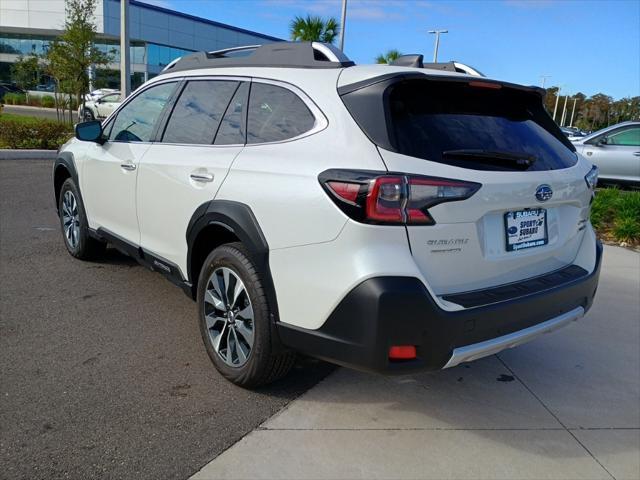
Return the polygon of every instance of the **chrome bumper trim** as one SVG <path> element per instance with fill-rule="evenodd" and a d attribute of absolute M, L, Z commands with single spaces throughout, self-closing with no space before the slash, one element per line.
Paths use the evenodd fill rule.
<path fill-rule="evenodd" d="M 534 339 L 543 334 L 551 332 L 564 326 L 573 321 L 575 321 L 584 316 L 585 312 L 583 307 L 578 307 L 568 312 L 536 325 L 502 336 L 481 342 L 457 348 L 455 348 L 450 359 L 443 368 L 448 368 L 456 366 L 461 363 L 471 361 L 497 353 L 507 348 L 511 348 Z"/>

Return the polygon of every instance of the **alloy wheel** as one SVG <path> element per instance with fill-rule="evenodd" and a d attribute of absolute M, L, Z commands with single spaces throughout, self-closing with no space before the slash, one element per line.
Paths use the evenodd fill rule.
<path fill-rule="evenodd" d="M 79 217 L 78 204 L 72 191 L 68 190 L 63 194 L 62 211 L 62 221 L 65 238 L 68 244 L 72 249 L 76 249 L 79 243 L 80 229 L 80 221 Z"/>
<path fill-rule="evenodd" d="M 234 271 L 226 267 L 222 267 L 214 270 L 207 283 L 204 298 L 204 315 L 209 339 L 214 350 L 225 363 L 232 367 L 241 367 L 247 362 L 250 356 L 254 341 L 254 314 L 251 302 L 245 285 Z"/>

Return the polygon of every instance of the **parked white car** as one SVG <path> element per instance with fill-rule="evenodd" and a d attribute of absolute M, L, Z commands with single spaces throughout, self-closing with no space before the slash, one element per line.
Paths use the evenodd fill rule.
<path fill-rule="evenodd" d="M 440 70 L 382 65 L 356 66 L 331 44 L 282 42 L 260 46 L 247 56 L 226 55 L 229 51 L 195 53 L 178 60 L 131 95 L 106 121 L 77 124 L 76 137 L 62 148 L 54 165 L 53 183 L 64 242 L 69 253 L 80 260 L 101 254 L 108 242 L 179 285 L 198 305 L 198 319 L 205 347 L 216 368 L 230 380 L 247 388 L 273 381 L 287 373 L 299 352 L 359 369 L 388 373 L 447 368 L 510 348 L 581 318 L 592 304 L 598 281 L 602 249 L 588 220 L 598 170 L 577 152 L 544 110 L 541 89 Z"/>
<path fill-rule="evenodd" d="M 104 119 L 110 115 L 121 105 L 120 92 L 115 91 L 114 91 L 100 95 L 95 93 L 89 94 L 93 99 L 85 99 L 84 105 L 80 105 L 78 111 L 78 118 L 82 119 L 82 121 L 90 121 L 98 119 Z"/>

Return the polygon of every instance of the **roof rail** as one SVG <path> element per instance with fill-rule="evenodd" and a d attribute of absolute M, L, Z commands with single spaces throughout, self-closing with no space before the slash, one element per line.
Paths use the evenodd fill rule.
<path fill-rule="evenodd" d="M 161 73 L 167 73 L 177 71 L 207 68 L 238 67 L 279 67 L 302 68 L 342 68 L 355 65 L 341 50 L 330 44 L 315 42 L 275 42 L 262 45 L 243 46 L 208 52 L 195 52 L 175 60 L 165 67 Z M 251 54 L 242 56 L 232 54 L 238 52 L 254 50 Z"/>

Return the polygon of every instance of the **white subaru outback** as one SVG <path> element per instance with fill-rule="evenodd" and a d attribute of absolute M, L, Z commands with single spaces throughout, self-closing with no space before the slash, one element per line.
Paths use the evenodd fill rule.
<path fill-rule="evenodd" d="M 77 259 L 95 258 L 110 244 L 167 277 L 198 302 L 200 327 L 205 346 L 216 368 L 230 380 L 247 388 L 270 382 L 286 374 L 299 352 L 358 369 L 388 373 L 447 368 L 514 346 L 582 317 L 591 306 L 597 287 L 602 249 L 588 220 L 598 170 L 581 157 L 544 110 L 540 89 L 431 68 L 388 66 L 356 66 L 330 44 L 282 42 L 247 50 L 194 53 L 171 63 L 164 72 L 138 89 L 107 120 L 77 124 L 76 137 L 62 148 L 54 165 L 55 198 L 67 250 Z"/>

